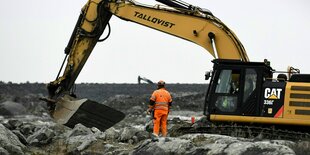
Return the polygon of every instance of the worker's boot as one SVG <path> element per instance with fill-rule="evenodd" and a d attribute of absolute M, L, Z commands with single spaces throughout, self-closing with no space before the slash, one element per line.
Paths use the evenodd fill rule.
<path fill-rule="evenodd" d="M 153 133 L 152 132 L 151 138 L 153 142 L 159 141 L 158 135 L 157 135 Z"/>

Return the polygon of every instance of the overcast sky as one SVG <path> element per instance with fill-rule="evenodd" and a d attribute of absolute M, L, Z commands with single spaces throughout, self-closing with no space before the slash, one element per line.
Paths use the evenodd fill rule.
<path fill-rule="evenodd" d="M 161 79 L 169 83 L 205 83 L 204 78 L 205 71 L 212 70 L 211 55 L 202 48 L 192 43 L 143 26 L 121 20 L 114 16 L 110 21 L 112 32 L 108 40 L 102 43 L 98 43 L 91 55 L 76 82 L 121 83 L 136 83 L 138 75 L 157 81 Z M 47 82 L 54 81 L 65 55 L 63 51 L 68 42 L 81 9 L 88 0 L 32 0 L 10 1 L 2 1 L 0 8 L 0 54 L 0 81 L 24 82 Z M 266 58 L 270 60 L 273 68 L 279 70 L 286 70 L 288 65 L 293 66 L 300 69 L 302 73 L 310 73 L 310 0 L 257 0 L 253 1 L 243 0 L 187 0 L 193 4 L 208 9 L 234 31 L 243 44 L 251 61 L 262 61 Z M 139 0 L 151 4 L 157 3 L 150 0 Z"/>

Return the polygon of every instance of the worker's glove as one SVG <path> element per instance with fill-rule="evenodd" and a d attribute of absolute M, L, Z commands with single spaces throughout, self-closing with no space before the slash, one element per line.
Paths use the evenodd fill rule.
<path fill-rule="evenodd" d="M 151 110 L 153 109 L 147 109 L 147 115 L 150 115 L 151 114 Z"/>

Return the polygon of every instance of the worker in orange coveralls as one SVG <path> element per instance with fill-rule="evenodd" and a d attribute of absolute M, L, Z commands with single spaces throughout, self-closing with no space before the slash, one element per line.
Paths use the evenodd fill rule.
<path fill-rule="evenodd" d="M 161 133 L 163 137 L 166 137 L 167 135 L 167 121 L 168 115 L 172 102 L 172 98 L 170 94 L 165 88 L 165 82 L 161 80 L 157 83 L 157 90 L 153 91 L 152 96 L 151 95 L 149 107 L 147 112 L 150 113 L 153 109 L 154 111 L 154 116 L 153 120 L 154 126 L 153 130 L 152 139 L 154 141 L 158 141 L 159 131 L 161 128 Z"/>

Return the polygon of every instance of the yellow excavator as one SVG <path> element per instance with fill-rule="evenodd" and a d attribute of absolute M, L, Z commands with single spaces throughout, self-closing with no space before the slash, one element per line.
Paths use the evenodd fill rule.
<path fill-rule="evenodd" d="M 246 52 L 242 44 L 234 33 L 225 24 L 212 14 L 209 10 L 195 6 L 179 0 L 157 0 L 159 4 L 152 6 L 139 3 L 133 0 L 88 0 L 82 10 L 71 37 L 65 51 L 65 59 L 55 81 L 49 82 L 48 87 L 49 97 L 45 99 L 48 103 L 51 115 L 57 122 L 72 127 L 79 122 L 89 127 L 96 127 L 101 130 L 105 130 L 123 119 L 125 115 L 119 111 L 87 99 L 77 99 L 72 90 L 75 81 L 97 42 L 104 41 L 110 34 L 110 29 L 109 20 L 113 15 L 118 17 L 123 20 L 133 22 L 192 42 L 206 49 L 215 59 L 212 61 L 214 65 L 213 71 L 206 74 L 206 79 L 210 79 L 210 83 L 206 94 L 204 113 L 210 122 L 230 122 L 252 124 L 292 127 L 301 126 L 306 129 L 309 129 L 310 123 L 310 74 L 300 74 L 298 69 L 292 67 L 286 72 L 277 72 L 270 66 L 270 62 L 266 60 L 263 62 L 250 62 Z M 108 36 L 102 39 L 100 38 L 106 28 L 109 30 Z M 66 61 L 67 63 L 62 76 L 59 75 Z M 274 74 L 280 74 L 277 78 L 273 77 Z"/>

